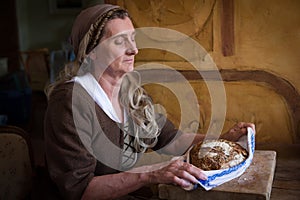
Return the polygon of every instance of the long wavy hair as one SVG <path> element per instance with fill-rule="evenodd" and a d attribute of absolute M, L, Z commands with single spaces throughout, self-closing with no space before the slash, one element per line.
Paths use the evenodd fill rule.
<path fill-rule="evenodd" d="M 153 147 L 157 142 L 160 131 L 155 118 L 155 112 L 152 100 L 145 90 L 141 86 L 141 82 L 139 73 L 135 71 L 124 74 L 123 78 L 119 93 L 119 98 L 120 103 L 125 109 L 129 117 L 128 122 L 129 127 L 130 125 L 130 131 L 129 135 L 132 136 L 134 148 L 139 152 L 144 152 L 148 148 Z"/>
<path fill-rule="evenodd" d="M 137 152 L 143 152 L 148 148 L 152 147 L 157 143 L 157 139 L 160 133 L 155 118 L 155 114 L 152 101 L 145 91 L 140 85 L 140 78 L 137 72 L 129 73 L 124 76 L 119 94 L 120 102 L 125 109 L 132 123 L 129 134 L 133 141 L 134 147 Z M 92 24 L 89 30 L 81 41 L 78 50 L 75 60 L 66 64 L 62 71 L 59 74 L 55 82 L 49 85 L 45 91 L 49 99 L 51 94 L 55 87 L 72 79 L 76 76 L 79 76 L 91 71 L 90 66 L 89 59 L 87 55 L 90 51 L 98 45 L 105 32 L 105 26 L 109 20 L 118 18 L 123 19 L 126 17 L 130 17 L 127 11 L 122 9 L 110 10 L 104 17 L 98 19 L 94 24 Z"/>

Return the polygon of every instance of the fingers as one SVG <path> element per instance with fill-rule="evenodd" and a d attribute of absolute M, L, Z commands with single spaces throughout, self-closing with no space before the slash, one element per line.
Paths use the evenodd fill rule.
<path fill-rule="evenodd" d="M 254 131 L 255 129 L 255 124 L 253 123 L 246 123 L 246 126 L 252 128 Z"/>
<path fill-rule="evenodd" d="M 244 122 L 240 122 L 236 124 L 237 127 L 242 130 L 243 128 L 243 132 L 245 129 L 247 134 L 247 128 L 249 127 L 253 129 L 254 131 L 255 129 L 255 124 L 251 123 Z"/>
<path fill-rule="evenodd" d="M 222 135 L 221 139 L 226 139 L 232 141 L 236 141 L 242 136 L 247 134 L 247 128 L 249 127 L 255 130 L 255 125 L 252 123 L 242 122 L 238 122 L 240 123 L 235 124 L 229 131 Z"/>
<path fill-rule="evenodd" d="M 252 123 L 243 122 L 239 122 L 238 124 L 237 122 L 237 126 L 240 128 L 249 128 L 247 127 L 255 128 L 255 125 Z"/>
<path fill-rule="evenodd" d="M 199 182 L 198 180 L 200 179 L 205 180 L 207 179 L 207 177 L 203 172 L 202 170 L 188 163 L 180 161 L 175 161 L 177 162 L 173 164 L 177 166 L 177 167 L 174 172 L 174 180 L 173 180 L 175 184 L 180 186 L 183 187 L 187 187 L 191 185 L 191 184 L 195 184 Z"/>
<path fill-rule="evenodd" d="M 191 164 L 184 162 L 180 168 L 183 172 L 187 172 L 188 174 L 189 175 L 193 177 L 194 179 L 195 177 L 195 183 L 197 183 L 199 179 L 206 180 L 207 178 L 207 177 L 203 172 L 202 170 L 198 168 Z"/>
<path fill-rule="evenodd" d="M 240 132 L 245 134 L 246 132 L 247 134 L 247 128 L 249 127 L 253 129 L 254 131 L 255 129 L 255 125 L 252 123 L 240 122 L 236 124 L 235 124 L 230 131 L 233 132 Z"/>

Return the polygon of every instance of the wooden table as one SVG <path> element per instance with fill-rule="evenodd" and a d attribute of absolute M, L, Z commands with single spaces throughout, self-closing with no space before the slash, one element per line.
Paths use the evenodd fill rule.
<path fill-rule="evenodd" d="M 245 173 L 240 176 L 209 191 L 204 190 L 202 187 L 192 191 L 186 191 L 177 186 L 172 185 L 160 184 L 159 187 L 159 198 L 163 199 L 176 200 L 196 199 L 207 200 L 222 200 L 226 199 L 243 200 L 269 200 L 270 198 L 274 174 L 276 163 L 276 152 L 272 151 L 256 150 L 254 154 L 253 160 L 251 164 L 245 172 Z"/>

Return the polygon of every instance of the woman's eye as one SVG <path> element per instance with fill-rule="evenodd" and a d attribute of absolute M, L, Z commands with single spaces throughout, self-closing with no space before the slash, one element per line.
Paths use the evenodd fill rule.
<path fill-rule="evenodd" d="M 131 36 L 131 41 L 134 42 L 135 42 L 135 39 L 136 35 L 135 34 Z"/>
<path fill-rule="evenodd" d="M 119 45 L 123 44 L 124 40 L 123 38 L 119 38 L 115 39 L 114 43 L 117 45 Z"/>
<path fill-rule="evenodd" d="M 132 42 L 135 42 L 135 37 L 134 35 L 131 39 Z"/>

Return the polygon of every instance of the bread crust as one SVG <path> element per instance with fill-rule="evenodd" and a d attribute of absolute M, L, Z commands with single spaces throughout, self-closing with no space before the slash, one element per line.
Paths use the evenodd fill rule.
<path fill-rule="evenodd" d="M 238 143 L 222 139 L 217 140 L 210 140 L 203 142 L 199 143 L 192 147 L 189 154 L 190 158 L 190 162 L 197 167 L 202 169 L 206 171 L 213 170 L 225 169 L 236 165 L 242 162 L 248 157 L 248 153 L 246 149 L 245 149 L 240 145 Z"/>

